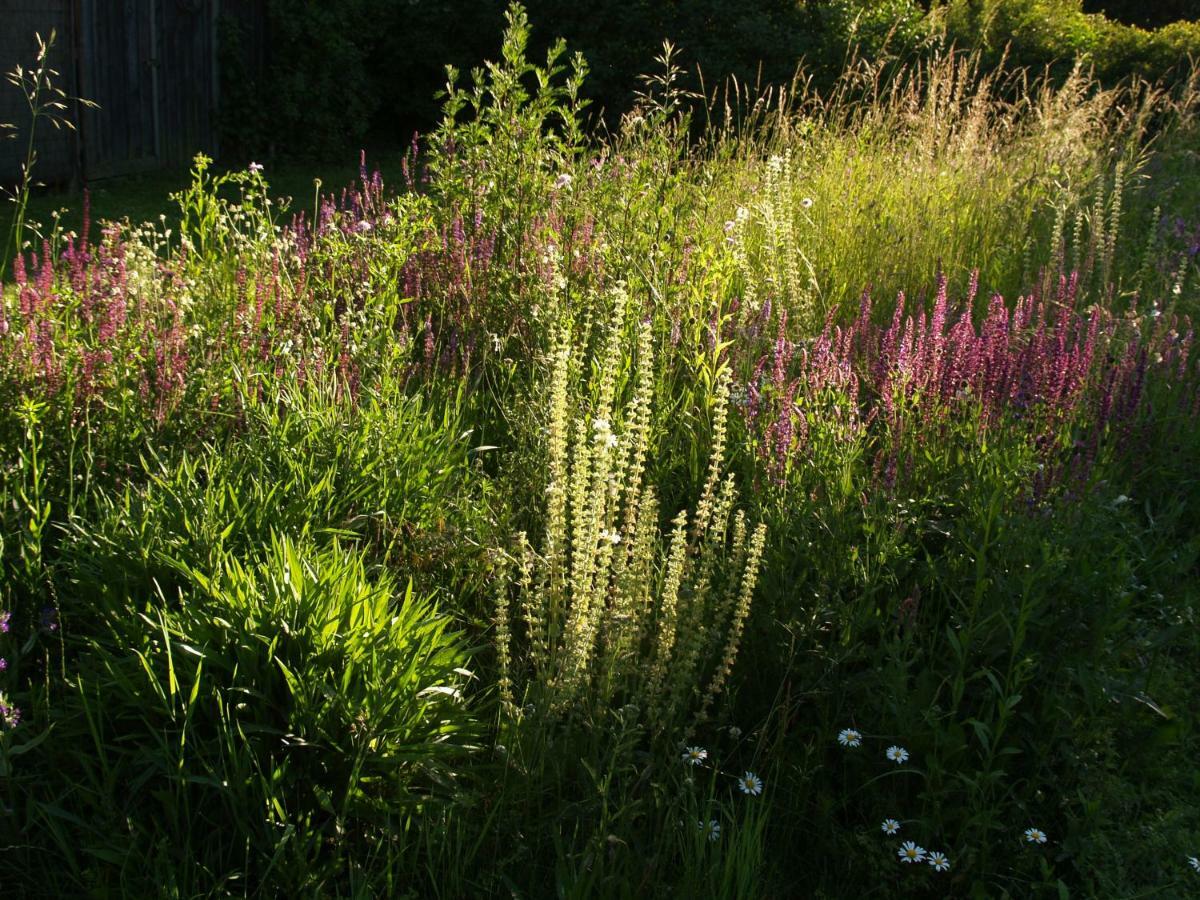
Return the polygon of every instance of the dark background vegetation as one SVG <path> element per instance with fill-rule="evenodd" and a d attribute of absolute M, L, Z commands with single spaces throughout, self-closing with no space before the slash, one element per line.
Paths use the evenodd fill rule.
<path fill-rule="evenodd" d="M 844 64 L 851 44 L 860 55 L 909 57 L 944 43 L 985 48 L 995 62 L 1005 50 L 1016 65 L 1069 67 L 1076 55 L 1088 58 L 1106 83 L 1134 75 L 1158 79 L 1169 75 L 1191 55 L 1200 55 L 1200 24 L 1177 21 L 1200 18 L 1200 0 L 1087 0 L 951 0 L 945 3 L 910 0 L 676 0 L 528 0 L 535 57 L 559 36 L 584 55 L 591 69 L 585 89 L 597 121 L 611 121 L 628 106 L 639 81 L 666 38 L 678 45 L 690 73 L 701 71 L 709 88 L 732 75 L 748 85 L 787 82 L 801 65 L 818 85 L 830 83 Z M 358 145 L 394 146 L 431 127 L 440 109 L 435 95 L 444 85 L 446 63 L 465 71 L 495 53 L 505 4 L 500 0 L 265 0 L 235 8 L 223 23 L 222 97 L 223 149 L 232 159 L 257 157 L 340 156 Z"/>

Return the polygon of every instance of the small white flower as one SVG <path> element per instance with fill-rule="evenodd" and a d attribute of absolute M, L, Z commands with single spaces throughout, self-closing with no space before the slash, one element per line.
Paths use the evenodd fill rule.
<path fill-rule="evenodd" d="M 619 533 L 605 529 L 602 529 L 599 536 L 601 540 L 606 541 L 614 546 L 618 545 L 621 541 L 621 537 Z"/>
<path fill-rule="evenodd" d="M 1193 856 L 1188 858 L 1188 863 L 1196 872 L 1200 873 L 1200 858 Z"/>
<path fill-rule="evenodd" d="M 945 854 L 939 851 L 934 851 L 929 854 L 928 862 L 936 871 L 940 872 L 947 871 L 950 867 L 950 863 Z"/>
<path fill-rule="evenodd" d="M 838 736 L 838 740 L 841 745 L 848 747 L 857 747 L 861 745 L 862 739 L 862 735 L 858 730 L 851 728 L 846 728 L 839 732 Z"/>
<path fill-rule="evenodd" d="M 903 843 L 897 852 L 900 859 L 906 863 L 919 863 L 924 861 L 927 856 L 926 850 L 912 841 L 908 841 Z"/>
<path fill-rule="evenodd" d="M 723 227 L 726 234 L 732 232 L 736 225 L 735 220 L 725 220 Z"/>
<path fill-rule="evenodd" d="M 602 443 L 605 448 L 610 450 L 615 448 L 618 443 L 618 439 L 615 434 L 610 432 L 603 437 Z"/>
<path fill-rule="evenodd" d="M 730 726 L 728 730 L 730 738 L 736 741 L 740 739 L 743 733 L 739 727 L 735 726 Z"/>
<path fill-rule="evenodd" d="M 594 432 L 598 435 L 608 434 L 611 430 L 611 425 L 608 419 L 599 417 L 593 420 L 592 425 Z"/>
<path fill-rule="evenodd" d="M 252 161 L 249 165 L 248 169 L 250 173 L 255 174 L 261 173 L 265 169 L 262 165 Z"/>
<path fill-rule="evenodd" d="M 763 782 L 758 776 L 748 771 L 738 778 L 738 785 L 740 789 L 744 794 L 756 796 L 761 795 L 763 788 Z"/>
<path fill-rule="evenodd" d="M 1046 833 L 1036 828 L 1027 828 L 1024 833 L 1025 840 L 1030 843 L 1034 843 L 1045 844 L 1048 840 Z"/>
<path fill-rule="evenodd" d="M 901 827 L 899 821 L 889 818 L 884 820 L 881 826 L 881 829 L 885 835 L 892 836 L 898 833 Z"/>
<path fill-rule="evenodd" d="M 887 749 L 886 754 L 888 759 L 898 764 L 906 762 L 909 758 L 909 754 L 906 749 L 897 745 L 893 745 Z"/>
<path fill-rule="evenodd" d="M 698 765 L 708 757 L 708 753 L 706 749 L 698 746 L 687 747 L 682 756 L 682 760 L 694 766 Z"/>
<path fill-rule="evenodd" d="M 720 823 L 714 819 L 707 823 L 700 821 L 697 823 L 700 830 L 704 831 L 705 835 L 710 842 L 715 842 L 720 838 L 721 828 Z"/>
<path fill-rule="evenodd" d="M 555 189 L 558 190 L 570 186 L 573 179 L 571 175 L 567 173 L 559 175 L 554 184 Z"/>
<path fill-rule="evenodd" d="M 805 209 L 809 209 L 813 206 L 814 202 L 812 198 L 806 197 L 801 200 L 801 206 Z"/>
<path fill-rule="evenodd" d="M 364 220 L 359 222 L 357 227 L 360 232 L 368 232 L 372 230 L 373 226 L 369 221 Z"/>

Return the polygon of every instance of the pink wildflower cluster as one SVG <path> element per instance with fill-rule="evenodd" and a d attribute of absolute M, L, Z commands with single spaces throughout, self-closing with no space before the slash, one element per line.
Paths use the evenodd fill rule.
<path fill-rule="evenodd" d="M 930 310 L 912 308 L 901 294 L 887 326 L 874 324 L 871 296 L 864 294 L 856 319 L 842 327 L 830 317 L 820 335 L 802 347 L 788 339 L 786 313 L 779 314 L 775 345 L 758 359 L 747 385 L 746 418 L 759 436 L 759 450 L 774 478 L 782 479 L 793 458 L 806 452 L 810 413 L 833 395 L 843 401 L 833 405 L 850 434 L 872 429 L 882 437 L 877 449 L 876 470 L 886 483 L 894 482 L 906 431 L 926 434 L 964 413 L 974 413 L 979 430 L 1019 428 L 1044 457 L 1042 489 L 1068 476 L 1085 478 L 1107 433 L 1125 433 L 1144 400 L 1148 377 L 1161 376 L 1178 385 L 1179 400 L 1191 415 L 1200 414 L 1200 399 L 1194 379 L 1189 382 L 1193 330 L 1186 317 L 1130 315 L 1121 319 L 1099 308 L 1077 309 L 1077 276 L 1062 276 L 1052 295 L 1038 289 L 1009 308 L 998 295 L 992 297 L 977 324 L 973 316 L 978 281 L 973 277 L 965 302 L 952 308 L 943 278 Z"/>
<path fill-rule="evenodd" d="M 183 250 L 173 260 L 158 263 L 150 281 L 134 291 L 126 257 L 126 244 L 115 226 L 106 229 L 95 247 L 84 238 L 71 237 L 57 259 L 46 241 L 37 254 L 15 256 L 13 270 L 17 299 L 17 320 L 0 322 L 0 376 L 15 383 L 20 393 L 65 400 L 77 416 L 105 394 L 121 390 L 133 397 L 160 424 L 177 404 L 184 390 L 189 357 L 179 302 L 184 286 L 179 272 L 187 258 Z"/>

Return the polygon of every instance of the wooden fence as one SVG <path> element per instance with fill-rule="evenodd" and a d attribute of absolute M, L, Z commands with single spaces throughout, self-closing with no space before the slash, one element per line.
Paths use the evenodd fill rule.
<path fill-rule="evenodd" d="M 84 97 L 99 105 L 94 110 L 73 105 L 70 113 L 78 129 L 58 132 L 43 123 L 37 134 L 39 180 L 62 181 L 101 178 L 186 162 L 201 150 L 215 156 L 218 149 L 217 113 L 219 100 L 218 28 L 221 0 L 0 0 L 0 67 L 9 72 L 17 63 L 32 65 L 36 33 L 58 32 L 52 65 L 60 72 L 60 85 L 72 95 Z M 29 117 L 24 99 L 14 87 L 0 83 L 0 121 L 16 123 L 24 136 Z M 25 140 L 0 142 L 0 180 L 15 180 L 25 153 Z"/>
<path fill-rule="evenodd" d="M 57 32 L 58 40 L 48 63 L 63 75 L 58 85 L 70 93 L 75 93 L 75 77 L 74 54 L 69 44 L 71 31 L 71 0 L 0 0 L 0 66 L 4 73 L 11 72 L 18 63 L 27 68 L 34 64 L 37 47 L 35 33 L 47 38 L 52 30 Z M 0 133 L 0 183 L 17 180 L 27 149 L 28 109 L 24 96 L 4 78 L 0 80 L 0 122 L 18 125 L 18 133 L 11 139 Z M 43 125 L 37 135 L 38 164 L 36 174 L 44 180 L 64 180 L 71 177 L 77 167 L 75 158 L 78 148 L 70 132 Z"/>

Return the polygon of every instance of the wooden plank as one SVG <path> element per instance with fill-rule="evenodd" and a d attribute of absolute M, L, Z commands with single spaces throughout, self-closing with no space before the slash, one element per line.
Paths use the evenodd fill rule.
<path fill-rule="evenodd" d="M 213 75 L 211 68 L 214 54 L 211 43 L 213 31 L 211 6 L 207 4 L 174 2 L 164 7 L 160 24 L 163 52 L 161 62 L 161 83 L 162 159 L 174 164 L 186 163 L 199 151 L 211 152 L 213 147 L 212 85 Z"/>
<path fill-rule="evenodd" d="M 46 145 L 39 139 L 44 174 L 49 174 L 51 159 L 67 178 L 80 158 L 90 178 L 143 170 L 156 164 L 183 164 L 202 151 L 214 154 L 218 146 L 218 107 L 220 88 L 218 19 L 222 6 L 214 0 L 2 0 L 5 10 L 0 35 L 0 64 L 8 68 L 19 58 L 33 59 L 33 31 L 48 33 L 52 26 L 61 34 L 54 65 L 63 73 L 63 87 L 98 103 L 100 107 L 79 112 L 81 146 L 75 150 L 72 134 L 46 129 Z M 225 13 L 246 27 L 241 48 L 250 77 L 259 77 L 266 63 L 266 41 L 263 3 L 257 1 L 224 4 Z M 24 103 L 17 91 L 0 86 L 0 121 L 19 120 Z M 0 180 L 20 168 L 14 142 L 0 141 Z"/>

